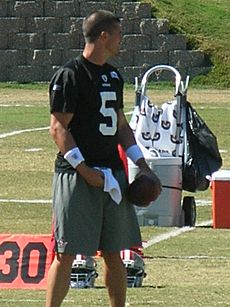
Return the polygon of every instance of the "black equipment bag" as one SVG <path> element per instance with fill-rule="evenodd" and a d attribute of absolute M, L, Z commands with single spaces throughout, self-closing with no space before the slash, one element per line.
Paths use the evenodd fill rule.
<path fill-rule="evenodd" d="M 184 157 L 182 179 L 183 177 L 182 188 L 185 190 L 191 192 L 202 191 L 206 190 L 209 186 L 209 181 L 205 176 L 211 176 L 211 174 L 219 169 L 222 165 L 222 159 L 220 155 L 218 147 L 217 140 L 215 136 L 208 127 L 189 102 L 186 102 L 186 122 L 187 144 L 184 145 L 187 146 L 187 156 Z"/>

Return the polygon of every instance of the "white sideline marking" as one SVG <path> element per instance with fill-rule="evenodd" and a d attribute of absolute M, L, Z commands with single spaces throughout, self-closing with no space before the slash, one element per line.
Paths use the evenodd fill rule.
<path fill-rule="evenodd" d="M 35 152 L 42 151 L 42 148 L 29 148 L 27 149 L 23 150 L 26 152 Z"/>
<path fill-rule="evenodd" d="M 3 138 L 4 138 L 17 135 L 28 132 L 38 131 L 47 130 L 51 127 L 49 126 L 45 127 L 33 128 L 29 129 L 17 130 L 13 131 L 0 134 L 0 139 Z M 130 112 L 124 114 L 126 114 L 126 115 Z"/>
<path fill-rule="evenodd" d="M 4 203 L 8 202 L 13 203 L 50 203 L 52 202 L 51 198 L 50 200 L 38 199 L 31 200 L 25 199 L 27 200 L 19 199 L 21 200 L 15 199 L 0 199 L 0 204 L 1 202 Z M 196 206 L 198 207 L 205 206 L 209 206 L 213 203 L 212 202 L 211 200 L 198 200 L 200 199 L 196 200 Z"/>
<path fill-rule="evenodd" d="M 210 109 L 214 110 L 219 109 L 230 110 L 230 108 L 228 107 L 209 107 L 201 106 L 200 109 Z"/>
<path fill-rule="evenodd" d="M 183 233 L 194 230 L 197 227 L 190 227 L 186 226 L 186 227 L 179 228 L 166 233 L 164 233 L 160 235 L 156 236 L 148 241 L 143 243 L 143 248 L 147 248 L 157 243 L 161 242 L 165 240 L 167 240 L 173 237 L 175 237 Z M 204 221 L 196 225 L 197 226 L 208 226 L 212 224 L 212 220 L 207 220 L 209 221 Z"/>
<path fill-rule="evenodd" d="M 129 111 L 125 112 L 125 115 L 132 115 L 133 113 L 133 111 Z"/>
<path fill-rule="evenodd" d="M 3 138 L 10 137 L 8 136 L 13 136 L 23 133 L 37 131 L 47 130 L 51 127 L 48 126 L 47 127 L 33 128 L 31 129 L 17 130 L 5 133 L 0 134 L 0 139 Z"/>
<path fill-rule="evenodd" d="M 206 206 L 210 206 L 212 204 L 212 200 L 199 199 L 195 199 L 196 205 L 198 207 Z"/>
<path fill-rule="evenodd" d="M 27 108 L 32 107 L 38 107 L 36 105 L 22 104 L 13 104 L 15 105 L 11 104 L 0 104 L 0 107 L 7 107 L 5 108 L 12 107 L 29 107 Z"/>
<path fill-rule="evenodd" d="M 52 203 L 52 200 L 25 200 L 9 199 L 0 199 L 0 203 L 21 203 L 36 204 L 40 204 L 45 203 L 49 204 Z"/>
<path fill-rule="evenodd" d="M 192 260 L 213 259 L 222 260 L 229 259 L 229 257 L 223 256 L 216 256 L 200 255 L 193 255 L 189 256 L 156 256 L 151 258 L 159 259 L 176 260 L 180 259 L 181 260 Z"/>

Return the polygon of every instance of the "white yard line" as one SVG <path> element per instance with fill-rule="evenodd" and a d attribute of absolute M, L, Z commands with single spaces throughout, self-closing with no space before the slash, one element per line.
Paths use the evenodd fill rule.
<path fill-rule="evenodd" d="M 48 126 L 46 127 L 42 127 L 27 129 L 19 130 L 15 130 L 10 132 L 2 133 L 0 135 L 0 139 L 3 138 L 4 138 L 17 135 L 28 132 L 40 131 L 47 130 L 51 127 Z M 125 114 L 127 115 L 126 112 Z"/>
<path fill-rule="evenodd" d="M 172 230 L 172 231 L 165 233 L 162 234 L 154 237 L 148 241 L 143 243 L 143 247 L 146 248 L 147 248 L 155 244 L 169 239 L 177 236 L 183 233 L 194 230 L 197 227 L 204 226 L 208 226 L 212 224 L 212 220 L 207 220 L 209 221 L 204 221 L 200 223 L 196 224 L 196 227 L 184 227 Z"/>
<path fill-rule="evenodd" d="M 208 206 L 212 205 L 212 200 L 199 199 L 195 199 L 195 202 L 197 207 Z"/>
<path fill-rule="evenodd" d="M 13 199 L 0 199 L 0 203 L 23 203 L 34 204 L 49 203 L 47 204 L 52 203 L 52 200 L 44 200 L 40 199 L 30 200 L 23 200 L 19 199 L 21 200 Z"/>
<path fill-rule="evenodd" d="M 48 130 L 49 128 L 49 126 L 45 127 L 42 127 L 29 129 L 17 130 L 5 133 L 0 134 L 0 139 L 2 138 L 6 138 L 6 137 L 18 135 L 23 133 L 37 131 Z"/>
<path fill-rule="evenodd" d="M 203 109 L 213 109 L 214 110 L 219 109 L 230 110 L 230 108 L 228 107 L 217 107 L 219 106 L 215 107 L 208 107 L 202 106 L 198 108 Z"/>
<path fill-rule="evenodd" d="M 27 108 L 32 107 L 39 107 L 36 105 L 22 104 L 0 104 L 0 107 L 7 107 L 5 108 L 14 107 L 29 107 Z"/>

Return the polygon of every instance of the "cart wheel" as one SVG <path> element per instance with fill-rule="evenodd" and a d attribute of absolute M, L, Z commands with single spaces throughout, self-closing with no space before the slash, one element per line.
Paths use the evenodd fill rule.
<path fill-rule="evenodd" d="M 182 208 L 184 211 L 184 225 L 187 226 L 195 226 L 196 216 L 196 208 L 195 199 L 194 197 L 186 196 L 183 199 L 183 203 Z"/>

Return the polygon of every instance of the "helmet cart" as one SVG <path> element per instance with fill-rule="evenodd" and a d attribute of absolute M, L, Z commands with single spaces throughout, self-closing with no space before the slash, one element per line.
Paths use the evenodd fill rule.
<path fill-rule="evenodd" d="M 149 69 L 144 75 L 139 86 L 136 80 L 136 104 L 131 118 L 130 125 L 134 133 L 137 142 L 142 150 L 146 160 L 150 167 L 158 176 L 162 183 L 162 192 L 158 199 L 152 203 L 146 208 L 140 208 L 136 206 L 136 212 L 140 226 L 150 225 L 163 226 L 194 226 L 196 217 L 196 207 L 194 197 L 186 196 L 182 202 L 182 185 L 183 163 L 187 148 L 186 121 L 186 96 L 189 79 L 187 76 L 185 83 L 181 80 L 181 76 L 178 70 L 173 67 L 166 65 L 158 65 Z M 172 99 L 159 106 L 154 102 L 152 102 L 147 94 L 147 86 L 151 75 L 154 74 L 158 79 L 162 74 L 166 79 L 173 75 L 175 79 L 175 90 Z M 132 182 L 138 172 L 138 167 L 128 160 L 128 164 L 129 182 Z"/>

